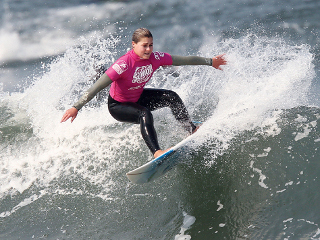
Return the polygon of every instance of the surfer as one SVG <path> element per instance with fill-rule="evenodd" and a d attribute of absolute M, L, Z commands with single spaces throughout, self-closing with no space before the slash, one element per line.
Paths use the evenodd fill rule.
<path fill-rule="evenodd" d="M 105 88 L 111 85 L 108 99 L 108 106 L 110 114 L 118 121 L 139 124 L 143 138 L 155 158 L 162 154 L 167 150 L 162 150 L 159 146 L 156 132 L 154 127 L 152 111 L 161 108 L 166 107 L 170 108 L 174 116 L 184 127 L 190 134 L 194 133 L 197 129 L 191 120 L 184 104 L 178 94 L 171 90 L 144 88 L 145 84 L 149 81 L 156 69 L 162 66 L 173 65 L 177 66 L 184 65 L 207 65 L 215 68 L 221 70 L 221 65 L 225 65 L 226 61 L 223 54 L 212 58 L 207 58 L 195 56 L 176 56 L 160 52 L 153 52 L 153 37 L 150 31 L 145 28 L 139 28 L 133 33 L 132 40 L 132 49 L 116 61 L 84 94 L 72 107 L 66 111 L 60 122 L 64 122 L 71 118 L 71 123 L 76 118 L 78 111 L 100 91 Z"/>

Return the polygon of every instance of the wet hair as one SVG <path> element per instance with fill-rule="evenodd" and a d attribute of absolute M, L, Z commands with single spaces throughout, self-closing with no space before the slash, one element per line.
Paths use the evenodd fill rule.
<path fill-rule="evenodd" d="M 146 37 L 149 38 L 153 38 L 152 34 L 148 29 L 144 28 L 137 28 L 139 29 L 135 30 L 132 36 L 132 41 L 136 43 L 138 43 L 141 39 Z"/>

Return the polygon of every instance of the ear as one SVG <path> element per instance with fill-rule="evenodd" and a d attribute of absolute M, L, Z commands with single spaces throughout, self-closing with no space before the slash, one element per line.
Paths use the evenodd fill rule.
<path fill-rule="evenodd" d="M 132 48 L 134 48 L 136 44 L 133 40 L 132 43 Z"/>

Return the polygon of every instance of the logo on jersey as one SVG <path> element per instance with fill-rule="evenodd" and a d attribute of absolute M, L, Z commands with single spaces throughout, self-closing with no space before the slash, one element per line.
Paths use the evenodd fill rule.
<path fill-rule="evenodd" d="M 153 73 L 153 69 L 151 64 L 148 65 L 140 67 L 137 67 L 133 76 L 132 84 L 133 83 L 143 83 L 148 81 L 151 77 Z"/>
<path fill-rule="evenodd" d="M 164 53 L 162 52 L 154 52 L 154 55 L 155 59 L 160 60 L 160 57 L 164 57 Z"/>
<path fill-rule="evenodd" d="M 128 67 L 127 63 L 123 60 L 120 60 L 116 62 L 112 67 L 119 75 L 126 71 L 128 68 Z"/>

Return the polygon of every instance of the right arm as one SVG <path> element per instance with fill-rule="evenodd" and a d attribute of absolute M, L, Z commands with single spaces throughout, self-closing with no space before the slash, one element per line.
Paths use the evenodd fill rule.
<path fill-rule="evenodd" d="M 100 91 L 108 86 L 112 83 L 112 81 L 108 75 L 104 73 L 93 85 L 92 87 L 88 89 L 78 101 L 74 104 L 72 108 L 68 109 L 63 116 L 60 122 L 64 122 L 71 118 L 71 123 L 75 119 L 77 115 L 79 110 L 88 102 Z"/>

